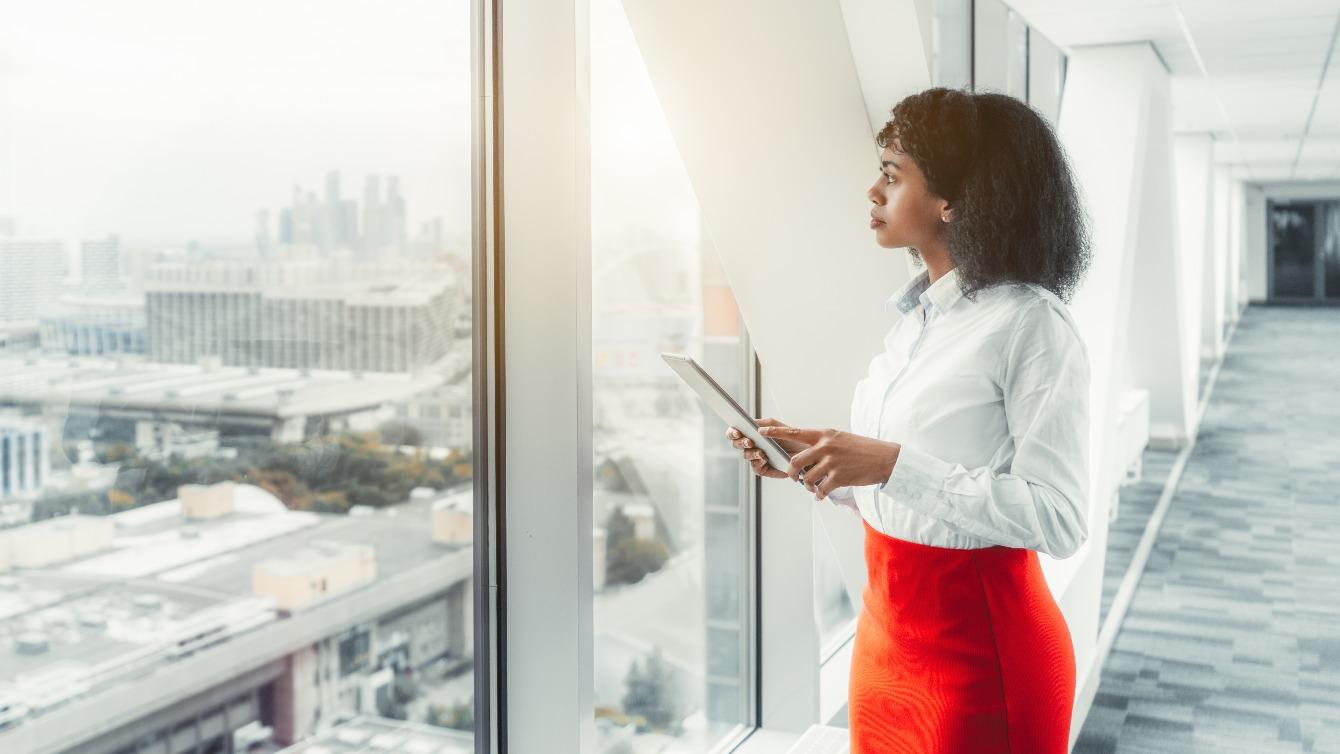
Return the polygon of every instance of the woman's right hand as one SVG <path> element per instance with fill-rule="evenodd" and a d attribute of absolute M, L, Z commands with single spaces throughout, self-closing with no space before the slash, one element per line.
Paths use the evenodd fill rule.
<path fill-rule="evenodd" d="M 756 475 L 774 478 L 788 478 L 786 471 L 776 469 L 770 465 L 764 452 L 756 447 L 752 441 L 745 434 L 734 427 L 728 427 L 726 434 L 727 438 L 731 440 L 733 447 L 741 450 L 744 458 L 750 465 Z M 803 443 L 785 440 L 776 440 L 784 449 L 793 454 L 810 446 Z M 758 426 L 767 426 L 784 427 L 789 426 L 777 420 L 769 418 L 757 419 Z"/>

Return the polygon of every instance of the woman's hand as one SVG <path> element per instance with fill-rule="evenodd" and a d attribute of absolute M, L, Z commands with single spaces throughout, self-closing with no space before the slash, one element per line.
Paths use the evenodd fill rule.
<path fill-rule="evenodd" d="M 803 429 L 780 426 L 764 426 L 760 430 L 764 435 L 779 442 L 792 453 L 791 462 L 785 475 L 797 481 L 802 470 L 805 475 L 804 486 L 816 495 L 816 500 L 826 497 L 832 490 L 842 486 L 859 486 L 884 483 L 889 478 L 896 463 L 901 446 L 895 443 L 836 430 Z M 793 443 L 806 447 L 798 452 L 790 450 Z"/>
<path fill-rule="evenodd" d="M 772 478 L 787 478 L 788 474 L 784 471 L 771 466 L 762 450 L 755 447 L 753 442 L 735 427 L 728 427 L 726 435 L 732 442 L 732 446 L 741 450 L 745 460 L 750 463 L 752 469 L 756 475 Z M 790 453 L 795 453 L 809 447 L 802 443 L 785 440 L 778 440 L 778 444 Z M 755 422 L 761 427 L 788 427 L 781 422 L 770 418 L 763 418 Z"/>

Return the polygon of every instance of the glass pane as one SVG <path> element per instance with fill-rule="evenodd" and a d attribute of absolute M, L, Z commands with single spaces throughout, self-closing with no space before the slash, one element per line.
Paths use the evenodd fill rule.
<path fill-rule="evenodd" d="M 820 632 L 821 651 L 850 634 L 854 626 L 855 610 L 847 591 L 832 544 L 828 539 L 821 526 L 815 525 L 813 537 L 815 572 L 814 588 L 816 617 Z"/>
<path fill-rule="evenodd" d="M 1340 299 L 1340 202 L 1332 201 L 1320 205 L 1323 211 L 1322 220 L 1318 225 L 1321 237 L 1320 249 L 1323 257 L 1323 288 L 1325 298 Z"/>
<path fill-rule="evenodd" d="M 1064 54 L 1045 37 L 1030 27 L 1028 34 L 1028 101 L 1055 129 L 1058 125 L 1063 84 Z"/>
<path fill-rule="evenodd" d="M 932 83 L 937 86 L 969 90 L 972 86 L 972 0 L 935 0 L 932 21 Z"/>
<path fill-rule="evenodd" d="M 0 526 L 0 751 L 25 751 L 27 740 L 137 742 L 138 750 L 316 752 L 324 742 L 377 741 L 393 751 L 473 751 L 470 5 L 463 0 L 295 3 L 54 0 L 3 5 L 0 21 L 0 333 Z"/>
<path fill-rule="evenodd" d="M 1270 229 L 1273 252 L 1273 297 L 1305 297 L 1310 298 L 1315 296 L 1315 209 L 1313 204 L 1307 203 L 1273 204 L 1270 209 Z"/>
<path fill-rule="evenodd" d="M 619 0 L 593 0 L 591 7 L 592 278 L 595 576 L 595 706 L 601 752 L 707 751 L 748 722 L 748 604 L 743 462 L 724 437 L 725 427 L 659 358 L 662 351 L 684 352 L 694 357 L 744 404 L 746 348 L 740 329 L 738 309 L 702 225 L 696 201 Z"/>
<path fill-rule="evenodd" d="M 1029 62 L 1028 27 L 1023 17 L 1010 9 L 1006 28 L 1007 74 L 1006 93 L 1024 101 L 1028 100 L 1028 74 Z"/>

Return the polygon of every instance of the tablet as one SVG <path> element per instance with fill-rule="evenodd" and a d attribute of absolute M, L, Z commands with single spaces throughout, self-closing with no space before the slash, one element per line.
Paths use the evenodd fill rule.
<path fill-rule="evenodd" d="M 772 439 L 761 434 L 755 421 L 695 360 L 686 355 L 662 352 L 661 356 L 675 373 L 728 425 L 736 428 L 752 440 L 755 446 L 764 452 L 771 466 L 784 472 L 790 467 L 790 454 Z M 804 482 L 803 471 L 799 481 Z"/>

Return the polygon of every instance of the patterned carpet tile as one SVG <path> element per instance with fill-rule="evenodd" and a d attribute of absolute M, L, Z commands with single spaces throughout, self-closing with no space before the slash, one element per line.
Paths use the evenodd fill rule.
<path fill-rule="evenodd" d="M 1101 678 L 1100 688 L 1074 751 L 1087 753 L 1213 753 L 1340 752 L 1340 399 L 1340 309 L 1250 307 L 1243 316 L 1221 368 L 1194 448 Z M 1104 612 L 1130 561 L 1129 553 L 1159 493 L 1141 489 L 1142 482 L 1122 490 L 1122 508 L 1130 504 L 1131 519 L 1116 521 L 1104 581 Z"/>

